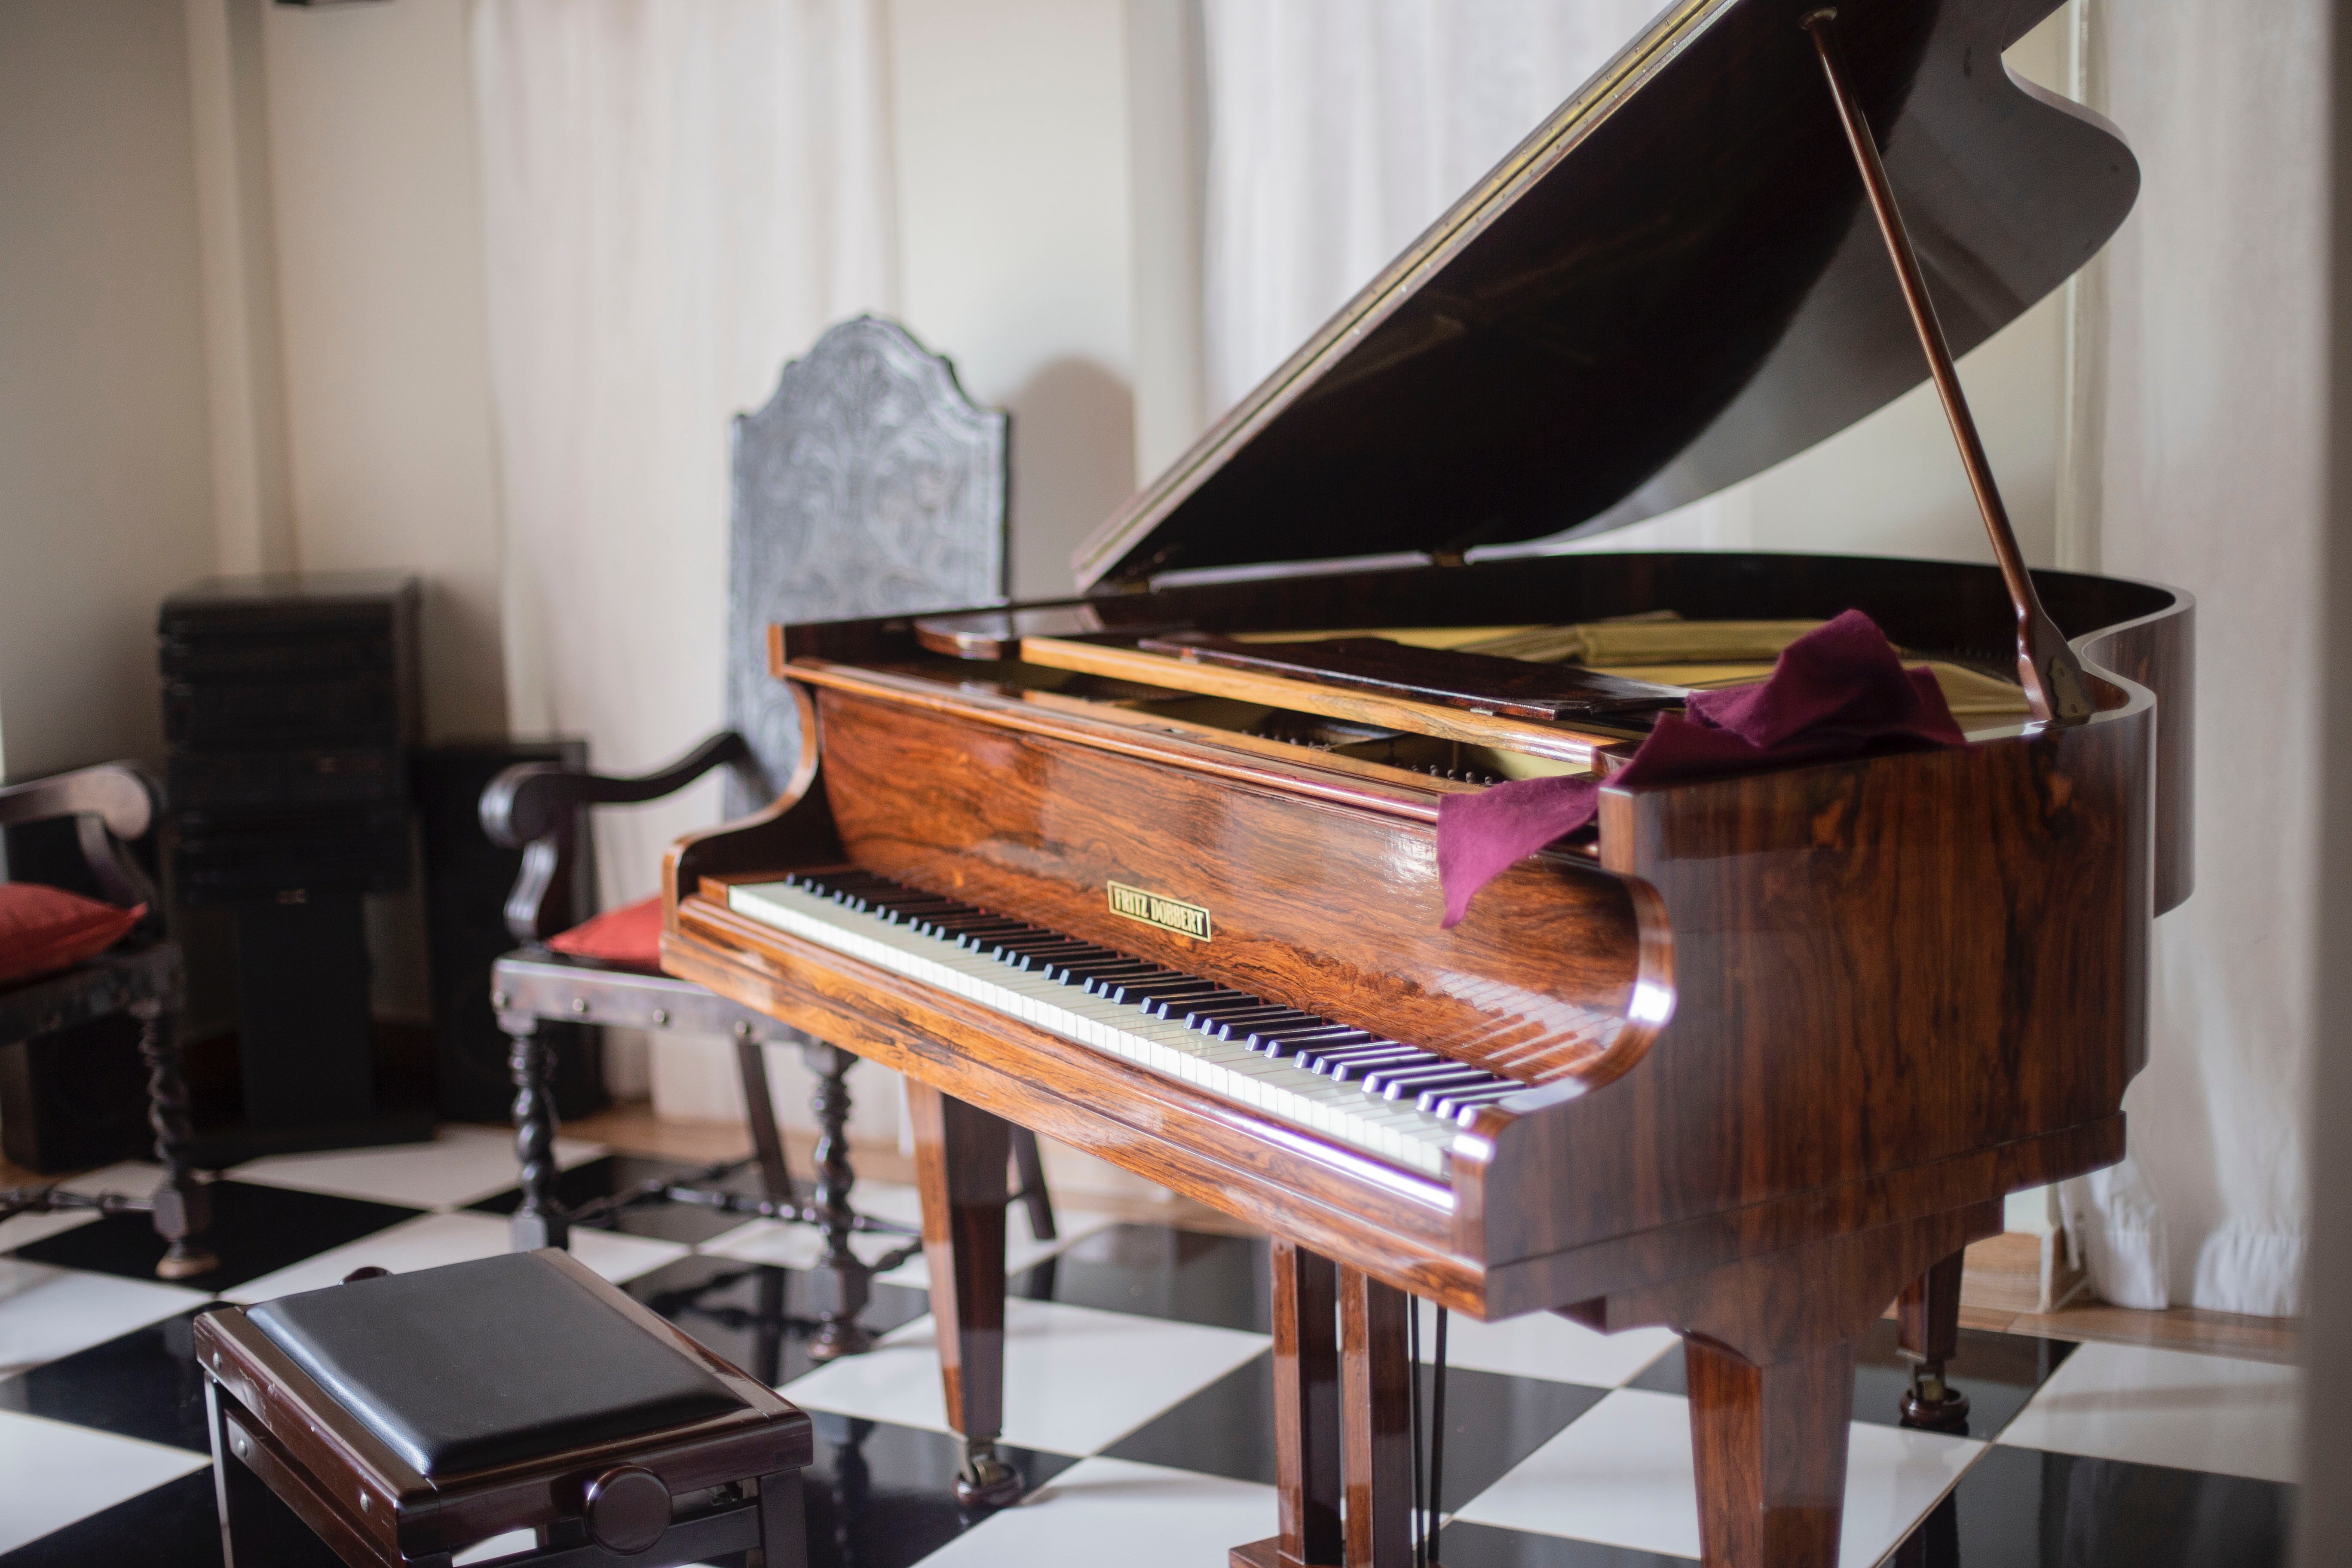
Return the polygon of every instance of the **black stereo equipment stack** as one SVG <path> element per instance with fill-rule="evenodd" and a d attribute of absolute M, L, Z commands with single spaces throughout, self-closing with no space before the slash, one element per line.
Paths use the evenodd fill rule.
<path fill-rule="evenodd" d="M 238 1039 L 246 1120 L 238 1152 L 331 1147 L 430 1135 L 426 1117 L 388 1114 L 377 1103 L 363 897 L 404 889 L 414 859 L 409 760 L 420 732 L 417 581 L 398 574 L 351 573 L 205 580 L 165 600 L 159 626 L 176 897 L 186 906 L 224 906 L 233 914 L 237 941 Z"/>

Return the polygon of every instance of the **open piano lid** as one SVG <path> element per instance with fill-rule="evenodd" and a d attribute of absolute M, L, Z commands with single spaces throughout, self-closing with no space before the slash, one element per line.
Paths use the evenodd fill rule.
<path fill-rule="evenodd" d="M 1160 573 L 1411 552 L 1446 556 L 1519 542 L 1600 533 L 1674 509 L 1754 475 L 1855 422 L 1927 378 L 1925 363 L 1810 38 L 1799 25 L 1822 0 L 1685 0 L 1665 12 L 1172 467 L 1079 548 L 1074 563 L 1086 588 L 1132 585 Z M 1953 352 L 1965 353 L 2012 320 L 2089 259 L 2125 218 L 2137 192 L 2138 167 L 2118 133 L 2096 115 L 2011 78 L 2000 58 L 2057 0 L 1841 0 L 1834 25 L 1847 69 L 1876 134 Z"/>

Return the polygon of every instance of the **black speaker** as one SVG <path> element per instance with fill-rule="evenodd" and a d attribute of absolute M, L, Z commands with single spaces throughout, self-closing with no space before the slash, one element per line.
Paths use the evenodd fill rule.
<path fill-rule="evenodd" d="M 423 829 L 425 902 L 434 1017 L 437 1110 L 447 1121 L 503 1121 L 509 1116 L 513 1091 L 507 1064 L 509 1040 L 499 1030 L 488 999 L 492 962 L 518 945 L 504 923 L 503 904 L 520 870 L 521 852 L 492 845 L 481 828 L 478 809 L 484 789 L 497 773 L 513 763 L 545 761 L 584 769 L 587 745 L 579 740 L 460 742 L 426 749 L 415 760 L 415 795 Z M 559 1118 L 574 1121 L 608 1103 L 602 1074 L 602 1032 L 591 1026 L 546 1022 L 540 1032 L 557 1047 L 553 1091 Z M 595 909 L 591 836 L 583 832 L 571 864 L 561 869 L 548 905 L 559 929 L 586 919 Z"/>

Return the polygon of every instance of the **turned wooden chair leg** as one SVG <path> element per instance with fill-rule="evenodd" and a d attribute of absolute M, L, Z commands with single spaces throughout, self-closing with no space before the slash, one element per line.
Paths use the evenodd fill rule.
<path fill-rule="evenodd" d="M 850 1248 L 856 1217 L 851 1199 L 856 1176 L 849 1158 L 847 1127 L 852 1104 L 845 1074 L 859 1058 L 853 1053 L 827 1044 L 813 1043 L 803 1048 L 803 1058 L 816 1079 L 811 1104 L 819 1126 L 819 1139 L 813 1152 L 816 1180 L 814 1205 L 824 1233 L 824 1252 L 809 1278 L 820 1325 L 807 1346 L 811 1360 L 823 1362 L 864 1352 L 872 1347 L 872 1334 L 856 1321 L 869 1300 L 873 1269 Z"/>
<path fill-rule="evenodd" d="M 129 1010 L 141 1023 L 139 1048 L 149 1074 L 150 1123 L 155 1134 L 155 1155 L 164 1173 L 151 1199 L 154 1230 L 167 1241 L 167 1250 L 154 1269 L 159 1278 L 182 1280 L 217 1269 L 219 1260 L 203 1240 L 211 1220 L 211 1192 L 195 1179 L 189 1158 L 193 1131 L 175 1019 L 161 1000 L 135 1002 Z"/>
<path fill-rule="evenodd" d="M 1906 1289 L 1897 1305 L 1899 1352 L 1913 1364 L 1912 1381 L 1901 1402 L 1900 1418 L 1905 1426 L 1957 1434 L 1967 1432 L 1969 1404 L 1967 1396 L 1946 1382 L 1946 1364 L 1957 1353 L 1959 1308 L 1965 1258 L 1964 1248 L 1940 1260 Z"/>
<path fill-rule="evenodd" d="M 959 1501 L 969 1507 L 1003 1507 L 1018 1500 L 1024 1483 L 996 1451 L 1003 1420 L 1005 1289 L 1004 1251 L 1010 1128 L 1004 1121 L 909 1078 L 908 1094 L 923 1205 L 925 1245 L 949 1424 L 963 1437 L 965 1458 L 955 1485 Z"/>
<path fill-rule="evenodd" d="M 516 1091 L 512 1110 L 516 1153 L 520 1171 L 521 1202 L 511 1217 L 511 1247 L 517 1251 L 550 1247 L 568 1247 L 569 1221 L 555 1190 L 558 1169 L 554 1152 L 557 1121 L 551 1084 L 554 1048 L 531 1021 L 510 1032 L 509 1068 Z"/>

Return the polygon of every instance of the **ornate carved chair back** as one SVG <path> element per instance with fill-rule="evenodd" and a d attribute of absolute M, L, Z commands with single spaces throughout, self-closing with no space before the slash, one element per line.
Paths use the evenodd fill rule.
<path fill-rule="evenodd" d="M 947 359 L 929 353 L 896 322 L 866 315 L 829 328 L 805 357 L 787 364 L 768 404 L 735 419 L 733 439 L 727 713 L 729 725 L 749 742 L 752 760 L 730 771 L 727 807 L 730 818 L 764 806 L 782 792 L 797 758 L 799 730 L 789 698 L 767 670 L 767 628 L 772 623 L 854 618 L 984 604 L 1003 596 L 1006 557 L 1007 416 L 975 406 L 964 395 Z"/>

